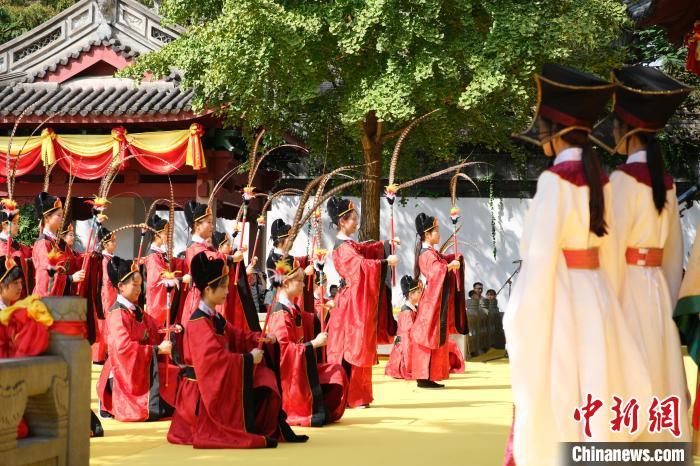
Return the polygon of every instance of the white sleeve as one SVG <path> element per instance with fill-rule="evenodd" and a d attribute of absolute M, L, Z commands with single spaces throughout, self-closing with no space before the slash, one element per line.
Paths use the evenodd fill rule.
<path fill-rule="evenodd" d="M 675 187 L 668 194 L 668 200 L 665 208 L 668 209 L 668 218 L 669 226 L 668 236 L 664 245 L 662 268 L 668 285 L 673 307 L 675 307 L 677 301 L 683 275 L 683 257 L 684 249 L 681 224 L 680 219 Z"/>

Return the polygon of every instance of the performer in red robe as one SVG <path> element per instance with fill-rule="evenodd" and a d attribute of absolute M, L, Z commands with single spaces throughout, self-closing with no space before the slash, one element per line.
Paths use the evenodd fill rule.
<path fill-rule="evenodd" d="M 261 331 L 258 315 L 248 281 L 248 277 L 253 273 L 258 257 L 253 257 L 243 273 L 239 273 L 237 283 L 235 273 L 229 274 L 229 292 L 226 300 L 218 311 L 235 327 L 247 331 Z M 228 235 L 224 232 L 215 231 L 212 236 L 212 243 L 221 258 L 226 258 L 228 267 L 234 267 L 237 257 L 236 250 L 232 245 Z M 239 255 L 242 260 L 242 251 Z"/>
<path fill-rule="evenodd" d="M 358 243 L 350 238 L 358 227 L 358 215 L 351 201 L 333 196 L 328 202 L 327 207 L 331 220 L 339 229 L 332 257 L 334 267 L 345 283 L 335 296 L 335 306 L 328 325 L 329 342 L 327 350 L 328 362 L 343 364 L 349 374 L 348 407 L 367 407 L 373 399 L 372 395 L 371 368 L 377 361 L 376 345 L 382 343 L 389 343 L 396 332 L 396 322 L 393 317 L 387 279 L 390 273 L 389 267 L 398 264 L 398 256 L 388 254 L 390 241 Z M 394 238 L 395 244 L 400 242 Z"/>
<path fill-rule="evenodd" d="M 30 296 L 20 300 L 23 290 L 23 272 L 19 264 L 14 257 L 0 256 L 0 359 L 8 358 L 36 356 L 42 354 L 48 348 L 49 334 L 48 328 L 54 323 L 49 311 L 37 296 Z M 17 439 L 26 438 L 29 433 L 28 425 L 22 418 L 17 428 Z"/>
<path fill-rule="evenodd" d="M 107 315 L 108 349 L 108 358 L 101 372 L 97 387 L 101 414 L 107 417 L 111 416 L 117 420 L 127 422 L 155 420 L 172 415 L 177 385 L 178 367 L 168 363 L 167 356 L 171 354 L 172 343 L 159 332 L 160 327 L 150 316 L 142 311 L 137 305 L 142 285 L 142 277 L 133 261 L 113 257 L 109 262 L 107 273 L 114 287 L 118 289 L 118 295 L 114 304 Z M 169 371 L 167 385 L 165 371 Z"/>
<path fill-rule="evenodd" d="M 100 225 L 96 233 L 97 239 L 97 252 L 88 265 L 90 276 L 87 281 L 92 284 L 94 282 L 99 288 L 99 299 L 100 305 L 97 313 L 96 337 L 92 347 L 92 359 L 93 363 L 101 364 L 106 360 L 107 354 L 107 340 L 108 336 L 107 325 L 107 314 L 114 304 L 118 294 L 117 289 L 113 286 L 108 273 L 108 267 L 117 246 L 115 235 L 111 231 L 105 227 Z M 99 273 L 95 273 L 96 267 L 99 267 Z M 91 294 L 89 290 L 85 293 Z M 99 281 L 94 280 L 99 277 Z"/>
<path fill-rule="evenodd" d="M 266 268 L 268 277 L 268 281 L 271 285 L 276 264 L 284 255 L 283 250 L 291 250 L 291 244 L 288 244 L 291 225 L 287 224 L 281 219 L 276 219 L 272 224 L 270 228 L 271 239 L 273 243 L 273 247 L 268 256 L 266 262 Z M 302 311 L 311 312 L 315 312 L 313 289 L 310 285 L 309 287 L 304 289 L 304 293 L 294 301 Z M 306 277 L 307 283 L 313 282 L 315 278 L 307 278 L 317 274 L 308 256 L 297 256 L 293 258 L 298 262 Z M 274 301 L 275 288 L 270 285 L 267 302 L 268 305 Z"/>
<path fill-rule="evenodd" d="M 58 234 L 59 239 L 58 243 L 61 250 L 63 252 L 64 268 L 69 276 L 79 271 L 82 268 L 83 254 L 75 251 L 73 248 L 75 241 L 75 236 L 72 224 L 68 223 Z M 73 296 L 77 294 L 77 283 L 75 283 L 71 280 L 67 280 L 63 295 L 66 296 Z"/>
<path fill-rule="evenodd" d="M 162 274 L 169 270 L 168 262 L 167 249 L 166 245 L 169 225 L 167 221 L 154 213 L 148 220 L 148 225 L 159 233 L 153 235 L 149 250 L 149 254 L 144 258 L 146 281 L 146 303 L 145 312 L 151 316 L 160 326 L 163 326 L 167 320 L 167 287 L 162 281 Z"/>
<path fill-rule="evenodd" d="M 42 232 L 34 244 L 32 255 L 32 260 L 35 271 L 35 285 L 32 293 L 41 297 L 48 296 L 62 296 L 66 286 L 66 282 L 77 283 L 84 279 L 85 273 L 81 270 L 76 272 L 72 275 L 67 275 L 61 260 L 62 254 L 57 242 L 58 231 L 63 222 L 63 207 L 60 199 L 45 192 L 40 192 L 35 199 L 35 208 L 37 215 L 41 220 L 40 225 Z"/>
<path fill-rule="evenodd" d="M 340 364 L 318 362 L 316 349 L 327 345 L 327 332 L 320 332 L 311 339 L 304 333 L 302 312 L 293 301 L 303 294 L 304 276 L 301 269 L 290 257 L 279 260 L 273 284 L 279 288 L 278 300 L 270 315 L 269 326 L 270 334 L 275 336 L 280 345 L 280 369 L 283 403 L 283 408 L 287 412 L 289 423 L 293 425 L 319 427 L 340 419 L 345 411 L 348 381 L 345 372 Z"/>
<path fill-rule="evenodd" d="M 0 254 L 4 255 L 8 254 L 8 241 L 9 237 L 16 238 L 19 232 L 19 221 L 20 215 L 18 207 L 15 201 L 8 199 L 3 199 L 0 203 L 2 210 L 0 210 L 0 220 L 2 228 L 0 232 Z M 10 243 L 10 249 L 9 254 L 14 257 L 22 269 L 24 276 L 24 282 L 26 285 L 23 289 L 21 298 L 25 297 L 31 292 L 28 288 L 33 287 L 34 277 L 30 266 L 32 253 L 32 248 L 19 243 L 13 239 Z"/>
<path fill-rule="evenodd" d="M 411 353 L 412 345 L 409 332 L 416 318 L 419 301 L 423 291 L 422 282 L 406 274 L 401 280 L 400 284 L 405 301 L 401 308 L 398 320 L 398 325 L 397 334 L 394 340 L 394 345 L 385 369 L 385 374 L 391 377 L 399 379 L 412 379 L 411 372 Z"/>
<path fill-rule="evenodd" d="M 226 300 L 229 269 L 223 259 L 216 258 L 203 251 L 192 258 L 190 269 L 192 280 L 201 297 L 197 309 L 191 316 L 184 335 L 184 359 L 187 364 L 178 390 L 175 414 L 167 436 L 169 442 L 177 444 L 190 444 L 197 448 L 252 448 L 275 447 L 279 440 L 294 441 L 306 441 L 308 437 L 295 435 L 286 422 L 276 376 L 263 360 L 265 352 L 258 348 L 260 333 L 246 332 L 231 325 L 214 309 Z M 272 337 L 262 340 L 271 345 L 277 341 Z"/>
<path fill-rule="evenodd" d="M 201 297 L 197 288 L 191 285 L 190 265 L 193 258 L 201 252 L 205 252 L 212 257 L 219 257 L 216 250 L 211 243 L 211 238 L 213 231 L 213 219 L 209 207 L 205 204 L 190 201 L 185 204 L 184 211 L 186 220 L 192 234 L 191 243 L 186 250 L 183 271 L 183 283 L 188 285 L 184 291 L 184 300 L 181 296 L 181 307 L 176 321 L 186 327 L 188 325 L 190 316 L 197 308 Z"/>
<path fill-rule="evenodd" d="M 440 241 L 439 229 L 437 219 L 420 212 L 415 221 L 417 234 L 420 242 L 416 257 L 416 275 L 420 273 L 421 278 L 425 280 L 425 287 L 420 300 L 416 318 L 409 332 L 412 344 L 411 355 L 411 373 L 420 388 L 444 388 L 437 381 L 449 378 L 450 366 L 448 341 L 450 333 L 467 333 L 465 301 L 463 293 L 464 285 L 460 286 L 457 292 L 457 279 L 464 283 L 460 260 L 451 255 L 443 255 L 434 248 Z"/>

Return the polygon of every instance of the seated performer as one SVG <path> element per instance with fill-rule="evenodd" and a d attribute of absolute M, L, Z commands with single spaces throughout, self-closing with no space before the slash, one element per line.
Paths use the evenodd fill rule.
<path fill-rule="evenodd" d="M 13 257 L 0 256 L 0 359 L 35 356 L 44 353 L 48 347 L 49 337 L 49 328 L 53 323 L 53 319 L 44 304 L 35 296 L 30 296 L 24 299 L 20 300 L 23 290 L 23 271 Z M 25 438 L 30 433 L 27 424 L 22 417 L 17 428 L 17 439 Z"/>
<path fill-rule="evenodd" d="M 83 280 L 85 276 L 84 271 L 80 270 L 71 275 L 67 275 L 62 263 L 62 254 L 58 246 L 58 231 L 63 222 L 63 207 L 60 199 L 45 192 L 40 192 L 35 199 L 35 209 L 40 221 L 41 234 L 33 245 L 32 260 L 35 270 L 35 285 L 32 293 L 41 297 L 48 296 L 62 296 L 66 286 L 66 282 L 77 283 Z"/>
<path fill-rule="evenodd" d="M 167 242 L 167 238 L 169 225 L 167 221 L 154 213 L 148 220 L 148 226 L 159 232 L 153 235 L 150 247 L 150 252 L 144 259 L 146 274 L 146 306 L 145 311 L 161 326 L 166 322 L 167 304 L 167 291 L 166 286 L 162 281 L 162 273 L 168 271 Z"/>
<path fill-rule="evenodd" d="M 142 284 L 142 277 L 133 261 L 113 257 L 109 262 L 107 272 L 110 280 L 118 292 L 115 303 L 107 315 L 106 321 L 108 348 L 108 357 L 99 378 L 97 389 L 100 405 L 100 413 L 105 417 L 112 417 L 122 422 L 151 421 L 172 415 L 179 368 L 168 363 L 166 358 L 159 362 L 159 355 L 167 356 L 171 354 L 172 343 L 164 338 L 157 323 L 137 306 Z"/>
<path fill-rule="evenodd" d="M 283 403 L 283 408 L 287 412 L 289 423 L 293 425 L 319 427 L 338 420 L 342 417 L 345 409 L 348 381 L 341 364 L 324 363 L 318 362 L 316 348 L 326 346 L 328 334 L 324 332 L 319 333 L 313 339 L 305 338 L 301 310 L 293 301 L 303 294 L 304 276 L 301 269 L 289 258 L 278 261 L 274 277 L 274 285 L 279 287 L 277 302 L 272 310 L 269 323 L 270 333 L 275 336 L 280 345 L 280 367 Z"/>
<path fill-rule="evenodd" d="M 391 353 L 385 369 L 385 374 L 397 379 L 411 379 L 411 344 L 409 332 L 416 318 L 418 306 L 423 290 L 422 282 L 413 278 L 409 275 L 405 275 L 401 280 L 400 284 L 405 300 L 398 317 L 398 326 L 397 333 Z"/>
<path fill-rule="evenodd" d="M 264 351 L 258 348 L 261 337 L 260 333 L 246 332 L 231 325 L 214 309 L 227 299 L 229 270 L 224 260 L 213 257 L 202 251 L 192 258 L 190 268 L 193 283 L 201 297 L 198 307 L 192 314 L 184 334 L 184 359 L 187 365 L 178 390 L 175 413 L 167 437 L 170 443 L 192 445 L 196 448 L 251 448 L 276 447 L 278 440 L 295 441 L 306 441 L 308 437 L 295 435 L 286 423 L 276 376 L 263 362 Z M 261 339 L 265 343 L 276 343 L 274 337 Z"/>

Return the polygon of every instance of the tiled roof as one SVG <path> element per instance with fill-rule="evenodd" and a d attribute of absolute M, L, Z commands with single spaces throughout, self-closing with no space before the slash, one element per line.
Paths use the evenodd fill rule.
<path fill-rule="evenodd" d="M 43 82 L 23 83 L 14 83 L 0 88 L 0 117 L 19 116 L 25 109 L 30 108 L 24 115 L 47 116 L 51 115 L 90 116 L 120 116 L 171 115 L 191 111 L 192 89 L 183 89 L 179 87 L 179 78 L 177 74 L 171 74 L 165 81 L 153 82 L 143 82 L 137 86 L 131 79 L 107 78 L 88 78 L 78 79 L 59 84 Z"/>

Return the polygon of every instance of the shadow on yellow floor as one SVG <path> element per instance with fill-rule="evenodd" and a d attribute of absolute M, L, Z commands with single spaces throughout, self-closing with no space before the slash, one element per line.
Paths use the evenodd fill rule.
<path fill-rule="evenodd" d="M 170 422 L 140 423 L 121 423 L 111 420 L 102 420 L 106 437 L 91 440 L 91 465 L 172 465 L 195 464 L 201 465 L 238 464 L 261 466 L 274 465 L 335 466 L 380 465 L 469 465 L 481 466 L 502 465 L 504 448 L 510 428 L 512 409 L 508 359 L 500 358 L 502 351 L 493 350 L 467 363 L 467 373 L 454 376 L 446 383 L 448 390 L 418 390 L 413 383 L 389 378 L 384 375 L 385 360 L 374 368 L 375 400 L 371 408 L 362 410 L 347 410 L 341 422 L 318 429 L 294 429 L 311 437 L 307 444 L 281 444 L 277 449 L 259 450 L 196 450 L 190 447 L 170 445 L 165 439 Z M 695 384 L 696 370 L 691 360 L 685 357 L 690 383 Z M 94 384 L 102 367 L 93 365 L 93 409 L 96 413 Z"/>

